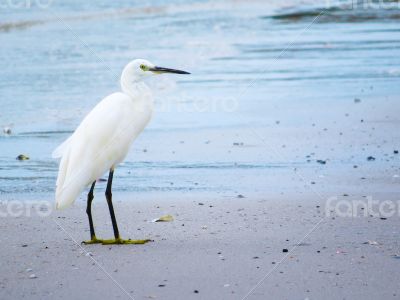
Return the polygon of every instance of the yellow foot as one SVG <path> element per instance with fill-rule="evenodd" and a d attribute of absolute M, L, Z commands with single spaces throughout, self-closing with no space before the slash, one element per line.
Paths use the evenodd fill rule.
<path fill-rule="evenodd" d="M 127 239 L 127 240 L 119 238 L 115 239 L 103 240 L 101 240 L 101 243 L 104 245 L 121 244 L 144 244 L 151 241 L 150 239 L 136 240 Z"/>
<path fill-rule="evenodd" d="M 94 237 L 91 238 L 93 239 L 86 241 L 82 241 L 82 244 L 88 245 L 89 244 L 98 244 L 102 243 L 102 240 L 98 239 L 94 236 Z"/>

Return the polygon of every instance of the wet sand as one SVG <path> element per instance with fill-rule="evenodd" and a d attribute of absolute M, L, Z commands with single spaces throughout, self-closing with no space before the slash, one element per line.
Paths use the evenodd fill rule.
<path fill-rule="evenodd" d="M 325 201 L 311 191 L 300 195 L 271 195 L 259 199 L 211 197 L 199 199 L 143 198 L 137 199 L 137 195 L 114 193 L 116 212 L 122 234 L 126 238 L 149 238 L 154 241 L 144 245 L 80 245 L 81 241 L 88 238 L 89 234 L 83 198 L 73 208 L 60 212 L 52 212 L 48 217 L 30 216 L 1 218 L 2 266 L 0 276 L 0 299 L 243 299 L 255 287 L 247 299 L 397 299 L 400 294 L 398 279 L 400 275 L 399 236 L 400 220 L 397 215 L 386 219 L 374 216 L 348 218 L 326 213 Z M 94 217 L 98 238 L 112 238 L 112 231 L 108 210 L 102 195 L 98 193 L 94 208 Z M 153 223 L 149 221 L 166 214 L 171 214 L 175 218 L 173 222 Z M 380 199 L 397 200 L 397 194 L 383 191 Z M 347 198 L 358 199 L 357 194 Z"/>

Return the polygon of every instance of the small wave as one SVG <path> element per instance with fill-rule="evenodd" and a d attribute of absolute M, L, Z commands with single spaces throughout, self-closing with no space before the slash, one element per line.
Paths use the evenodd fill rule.
<path fill-rule="evenodd" d="M 9 176 L 7 177 L 0 177 L 0 180 L 9 181 L 19 181 L 17 182 L 24 181 L 28 181 L 43 180 L 54 180 L 54 177 L 50 176 L 17 176 L 11 177 L 13 176 Z"/>
<path fill-rule="evenodd" d="M 0 32 L 8 32 L 14 30 L 20 30 L 27 29 L 34 26 L 41 25 L 48 23 L 60 22 L 75 21 L 81 21 L 107 18 L 118 17 L 126 15 L 150 15 L 159 14 L 167 12 L 167 7 L 163 6 L 156 6 L 154 7 L 128 8 L 103 12 L 101 13 L 94 13 L 82 15 L 74 16 L 67 16 L 61 17 L 54 13 L 49 12 L 49 18 L 40 20 L 24 21 L 4 23 L 0 23 Z"/>
<path fill-rule="evenodd" d="M 192 163 L 170 162 L 127 162 L 122 165 L 125 167 L 138 169 L 136 168 L 141 167 L 147 168 L 174 169 L 249 169 L 284 168 L 289 167 L 294 165 L 293 163 L 291 164 L 287 163 L 283 164 L 279 163 L 272 163 L 268 164 L 262 163 L 240 163 L 230 162 L 202 163 Z"/>
<path fill-rule="evenodd" d="M 324 16 L 340 11 L 340 8 L 336 7 L 330 7 L 332 8 L 328 8 L 324 9 L 322 8 L 318 9 L 306 10 L 301 10 L 297 11 L 278 14 L 271 16 L 265 16 L 261 18 L 270 18 L 279 20 L 296 21 L 312 18 L 319 16 L 324 13 Z"/>
<path fill-rule="evenodd" d="M 8 32 L 14 30 L 18 30 L 25 29 L 38 25 L 45 23 L 47 21 L 35 20 L 33 21 L 22 21 L 18 22 L 2 23 L 0 25 L 0 32 Z"/>
<path fill-rule="evenodd" d="M 71 134 L 74 132 L 71 130 L 57 130 L 55 131 L 37 131 L 21 132 L 17 135 L 22 136 L 47 136 L 60 135 L 67 134 Z"/>
<path fill-rule="evenodd" d="M 400 14 L 399 9 L 394 7 L 391 9 L 367 8 L 366 9 L 360 8 L 355 8 L 350 5 L 344 5 L 339 7 L 321 8 L 316 8 L 305 10 L 292 11 L 271 16 L 264 16 L 263 19 L 272 19 L 284 22 L 294 22 L 311 21 L 313 20 L 317 23 L 352 23 L 365 22 L 377 20 L 381 21 L 386 20 L 400 20 Z"/>
<path fill-rule="evenodd" d="M 0 23 L 0 32 L 8 32 L 14 30 L 20 30 L 27 29 L 34 26 L 50 23 L 60 22 L 65 24 L 65 22 L 78 21 L 99 20 L 104 19 L 124 17 L 135 16 L 141 16 L 146 17 L 150 16 L 165 15 L 167 14 L 172 15 L 183 13 L 190 13 L 231 9 L 239 9 L 233 4 L 235 3 L 227 2 L 217 3 L 213 1 L 208 1 L 210 2 L 185 4 L 175 4 L 154 6 L 134 7 L 129 7 L 117 9 L 113 9 L 100 12 L 96 12 L 85 14 L 70 16 L 61 16 L 49 10 L 48 13 L 48 18 L 40 20 L 23 21 L 4 23 Z"/>

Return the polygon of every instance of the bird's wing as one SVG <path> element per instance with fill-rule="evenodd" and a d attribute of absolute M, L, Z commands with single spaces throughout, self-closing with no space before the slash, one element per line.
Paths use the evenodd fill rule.
<path fill-rule="evenodd" d="M 70 144 L 72 139 L 72 135 L 68 138 L 55 149 L 52 153 L 52 158 L 61 158 L 67 149 Z"/>
<path fill-rule="evenodd" d="M 62 154 L 57 182 L 56 195 L 56 202 L 57 208 L 63 208 L 71 205 L 85 187 L 97 179 L 113 166 L 115 162 L 122 155 L 124 156 L 129 147 L 131 140 L 124 136 L 126 130 L 132 120 L 129 116 L 132 113 L 130 109 L 131 101 L 127 95 L 120 93 L 115 93 L 102 100 L 85 118 L 74 133 L 69 140 L 68 140 L 57 149 L 55 154 L 63 153 Z"/>

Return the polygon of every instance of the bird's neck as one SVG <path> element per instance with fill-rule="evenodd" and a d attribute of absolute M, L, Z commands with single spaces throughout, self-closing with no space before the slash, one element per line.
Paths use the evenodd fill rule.
<path fill-rule="evenodd" d="M 121 88 L 124 93 L 128 95 L 133 99 L 137 99 L 142 97 L 144 93 L 150 92 L 149 88 L 147 86 L 140 78 L 136 78 L 133 76 L 127 76 L 123 74 L 121 77 Z"/>

